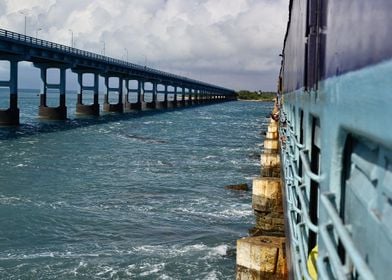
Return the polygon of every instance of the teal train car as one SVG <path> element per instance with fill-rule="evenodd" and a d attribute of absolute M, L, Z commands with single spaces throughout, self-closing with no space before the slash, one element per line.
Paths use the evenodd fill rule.
<path fill-rule="evenodd" d="M 289 19 L 282 55 L 282 64 L 279 78 L 280 130 L 282 170 L 284 185 L 284 205 L 286 216 L 287 253 L 291 279 L 392 279 L 392 59 L 392 0 L 290 0 Z"/>

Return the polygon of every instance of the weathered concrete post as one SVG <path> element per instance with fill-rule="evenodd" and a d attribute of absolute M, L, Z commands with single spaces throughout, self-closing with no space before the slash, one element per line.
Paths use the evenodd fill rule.
<path fill-rule="evenodd" d="M 163 108 L 168 108 L 168 86 L 166 83 L 164 86 L 164 97 L 163 104 Z"/>
<path fill-rule="evenodd" d="M 152 89 L 150 90 L 146 90 L 144 84 L 144 93 L 151 93 L 152 98 L 151 102 L 147 102 L 146 105 L 146 109 L 148 110 L 152 110 L 156 109 L 157 99 L 157 84 L 154 80 L 152 83 Z"/>
<path fill-rule="evenodd" d="M 266 137 L 264 141 L 264 151 L 261 157 L 261 176 L 254 179 L 253 184 L 252 206 L 256 220 L 256 226 L 250 231 L 252 236 L 250 237 L 237 240 L 237 280 L 246 279 L 253 279 L 257 280 L 266 279 L 279 279 L 287 279 L 288 275 L 286 263 L 285 249 L 284 220 L 280 172 L 280 165 L 278 127 L 278 123 L 271 119 Z"/>
<path fill-rule="evenodd" d="M 51 64 L 42 64 L 34 63 L 34 66 L 40 68 L 41 77 L 42 83 L 42 90 L 40 96 L 39 117 L 44 119 L 57 120 L 64 120 L 67 118 L 66 95 L 65 97 L 66 91 L 66 65 L 59 66 L 55 66 Z M 54 89 L 59 91 L 59 107 L 47 107 L 47 89 Z M 47 82 L 47 70 L 50 68 L 55 68 L 59 69 L 60 75 L 59 84 L 51 84 Z"/>
<path fill-rule="evenodd" d="M 205 93 L 203 90 L 199 96 L 199 103 L 200 105 L 204 104 L 204 99 Z"/>
<path fill-rule="evenodd" d="M 196 105 L 200 104 L 199 103 L 199 94 L 200 90 L 196 90 L 195 93 L 193 103 Z"/>
<path fill-rule="evenodd" d="M 191 88 L 190 87 L 188 95 L 187 106 L 192 106 L 193 104 L 193 89 Z"/>
<path fill-rule="evenodd" d="M 178 107 L 178 88 L 179 87 L 175 86 L 174 91 L 174 100 L 173 98 L 174 103 L 172 104 L 175 104 L 175 107 Z"/>
<path fill-rule="evenodd" d="M 176 108 L 177 106 L 177 86 L 174 86 L 174 91 L 172 92 L 173 94 L 173 100 L 168 102 L 168 108 Z"/>
<path fill-rule="evenodd" d="M 124 112 L 123 97 L 123 78 L 121 77 L 117 77 L 119 82 L 118 81 L 118 86 L 111 87 L 109 83 L 109 78 L 110 80 L 111 76 L 107 75 L 104 76 L 105 80 L 106 92 L 104 96 L 104 98 L 103 111 L 108 112 L 113 112 L 122 113 Z M 117 92 L 118 94 L 118 99 L 117 103 L 113 104 L 111 104 L 109 100 L 109 96 L 111 92 Z"/>
<path fill-rule="evenodd" d="M 145 110 L 146 108 L 146 104 L 144 96 L 144 81 L 138 80 L 138 89 L 137 87 L 138 97 L 139 103 L 132 103 L 131 105 L 131 109 L 134 110 Z"/>
<path fill-rule="evenodd" d="M 93 86 L 85 86 L 83 83 L 83 75 L 88 73 L 89 72 L 84 72 L 81 70 L 73 69 L 72 71 L 78 75 L 79 93 L 77 94 L 76 115 L 80 115 L 99 116 L 100 112 L 99 99 L 99 78 L 98 73 L 94 72 L 90 73 L 94 75 L 94 79 Z M 83 103 L 83 91 L 84 91 L 87 90 L 93 91 L 93 104 L 87 105 Z"/>
<path fill-rule="evenodd" d="M 181 88 L 181 101 L 180 99 L 177 103 L 179 108 L 180 107 L 185 107 L 186 103 L 185 98 L 185 89 L 183 85 Z"/>
<path fill-rule="evenodd" d="M 167 85 L 164 85 L 164 90 L 162 91 L 159 90 L 157 84 L 156 93 L 156 106 L 155 108 L 159 110 L 168 108 L 167 107 Z M 159 93 L 164 95 L 164 99 L 163 101 L 159 101 L 158 98 Z"/>
<path fill-rule="evenodd" d="M 135 92 L 135 90 L 130 88 L 129 81 L 130 83 L 131 79 L 125 78 L 124 79 L 126 91 L 124 95 L 124 111 L 131 111 L 131 104 L 129 100 L 130 94 L 130 93 Z M 139 101 L 139 97 L 137 94 L 137 99 L 136 103 L 140 102 Z M 136 91 L 137 93 L 137 90 Z"/>
<path fill-rule="evenodd" d="M 18 105 L 18 61 L 11 57 L 6 58 L 10 63 L 10 77 L 9 81 L 0 81 L 0 86 L 9 88 L 9 107 L 6 109 L 0 110 L 0 125 L 19 125 L 19 117 L 20 115 Z"/>

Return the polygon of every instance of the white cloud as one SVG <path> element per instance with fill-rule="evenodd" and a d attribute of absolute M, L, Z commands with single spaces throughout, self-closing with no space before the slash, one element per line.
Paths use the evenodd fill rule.
<path fill-rule="evenodd" d="M 234 88 L 267 89 L 275 89 L 275 80 L 264 78 L 277 76 L 280 64 L 278 55 L 281 51 L 288 10 L 288 0 L 122 0 L 1 0 L 0 5 L 0 27 L 23 33 L 24 19 L 20 11 L 29 12 L 27 34 L 34 36 L 38 27 L 43 29 L 38 33 L 41 38 L 69 45 L 71 41 L 71 29 L 74 34 L 76 47 L 102 53 L 104 40 L 106 44 L 106 55 L 124 59 L 127 48 L 130 61 L 142 64 L 147 60 L 147 65 L 161 69 Z M 244 78 L 248 74 L 252 79 Z"/>

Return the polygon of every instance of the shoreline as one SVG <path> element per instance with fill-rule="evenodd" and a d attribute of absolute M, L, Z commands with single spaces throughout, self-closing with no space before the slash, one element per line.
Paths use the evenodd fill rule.
<path fill-rule="evenodd" d="M 262 100 L 254 99 L 256 100 L 252 99 L 236 99 L 239 101 L 254 102 L 274 102 L 274 100 Z"/>

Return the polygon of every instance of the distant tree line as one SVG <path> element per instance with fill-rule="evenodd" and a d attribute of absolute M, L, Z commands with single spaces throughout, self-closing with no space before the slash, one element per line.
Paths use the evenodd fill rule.
<path fill-rule="evenodd" d="M 241 90 L 236 93 L 239 100 L 250 100 L 269 101 L 273 101 L 276 96 L 276 92 L 272 92 L 256 91 Z"/>

